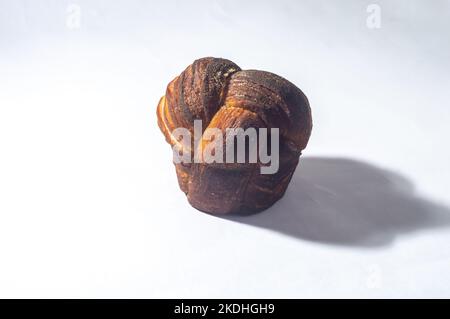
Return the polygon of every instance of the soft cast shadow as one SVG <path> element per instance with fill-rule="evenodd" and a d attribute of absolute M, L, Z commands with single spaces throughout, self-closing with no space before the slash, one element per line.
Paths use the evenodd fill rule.
<path fill-rule="evenodd" d="M 233 221 L 273 230 L 297 238 L 331 244 L 370 247 L 388 245 L 399 235 L 425 229 L 450 226 L 450 210 L 446 207 L 421 198 L 415 193 L 413 185 L 405 178 L 395 173 L 355 160 L 339 158 L 306 157 L 301 159 L 290 185 L 284 197 L 272 207 L 261 213 L 248 216 L 234 216 L 225 218 Z"/>

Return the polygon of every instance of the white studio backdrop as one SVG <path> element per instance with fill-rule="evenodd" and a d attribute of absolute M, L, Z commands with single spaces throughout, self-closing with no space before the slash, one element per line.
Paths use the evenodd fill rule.
<path fill-rule="evenodd" d="M 136 1 L 0 1 L 0 297 L 288 297 L 450 297 L 450 196 L 448 192 L 450 153 L 448 145 L 450 113 L 448 102 L 450 98 L 450 1 Z M 168 82 L 196 59 L 205 56 L 225 57 L 246 69 L 268 70 L 287 78 L 303 90 L 311 102 L 314 125 L 312 137 L 285 197 L 268 211 L 246 218 L 223 219 L 203 214 L 190 207 L 177 184 L 170 150 L 156 124 L 156 105 Z"/>

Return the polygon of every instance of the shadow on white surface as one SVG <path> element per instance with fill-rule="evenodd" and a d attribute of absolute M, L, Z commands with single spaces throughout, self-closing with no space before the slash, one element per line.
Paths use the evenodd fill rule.
<path fill-rule="evenodd" d="M 290 185 L 284 197 L 268 210 L 254 215 L 225 217 L 229 220 L 273 230 L 296 238 L 330 244 L 369 247 L 376 247 L 391 244 L 396 237 L 406 233 L 440 227 L 450 226 L 450 211 L 447 207 L 431 202 L 416 195 L 413 185 L 402 176 L 360 161 L 342 158 L 305 157 L 301 159 Z"/>

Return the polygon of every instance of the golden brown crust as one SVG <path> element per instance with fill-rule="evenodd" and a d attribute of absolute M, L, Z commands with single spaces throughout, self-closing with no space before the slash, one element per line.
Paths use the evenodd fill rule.
<path fill-rule="evenodd" d="M 187 128 L 193 133 L 193 124 L 196 119 L 202 120 L 204 131 L 207 127 L 220 129 L 223 135 L 223 141 L 225 145 L 227 128 L 280 128 L 280 165 L 277 173 L 265 175 L 260 173 L 261 163 L 208 163 L 175 164 L 180 187 L 186 194 L 191 205 L 205 212 L 218 214 L 235 213 L 248 213 L 260 211 L 270 206 L 282 197 L 296 168 L 301 151 L 306 147 L 312 130 L 311 110 L 307 99 L 303 92 L 290 82 L 283 78 L 268 72 L 253 70 L 242 71 L 237 65 L 228 60 L 208 57 L 197 60 L 187 68 L 168 85 L 165 96 L 161 98 L 157 110 L 158 124 L 168 143 L 172 146 L 178 142 L 170 132 L 179 127 Z M 194 148 L 192 144 L 182 146 L 184 151 L 189 151 L 194 156 Z M 211 142 L 204 137 L 198 147 L 205 148 Z"/>

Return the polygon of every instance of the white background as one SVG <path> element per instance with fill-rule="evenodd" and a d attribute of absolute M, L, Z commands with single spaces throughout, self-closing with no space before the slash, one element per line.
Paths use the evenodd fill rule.
<path fill-rule="evenodd" d="M 390 297 L 450 297 L 449 123 L 450 119 L 450 1 L 377 1 L 381 9 L 381 28 L 367 27 L 369 1 L 130 1 L 0 1 L 0 297 Z M 156 124 L 155 108 L 168 82 L 194 60 L 204 56 L 227 57 L 245 69 L 260 69 L 274 72 L 292 81 L 306 93 L 312 106 L 314 125 L 312 137 L 285 197 L 272 208 L 253 217 L 224 219 L 203 214 L 190 207 L 177 184 L 170 150 Z"/>

